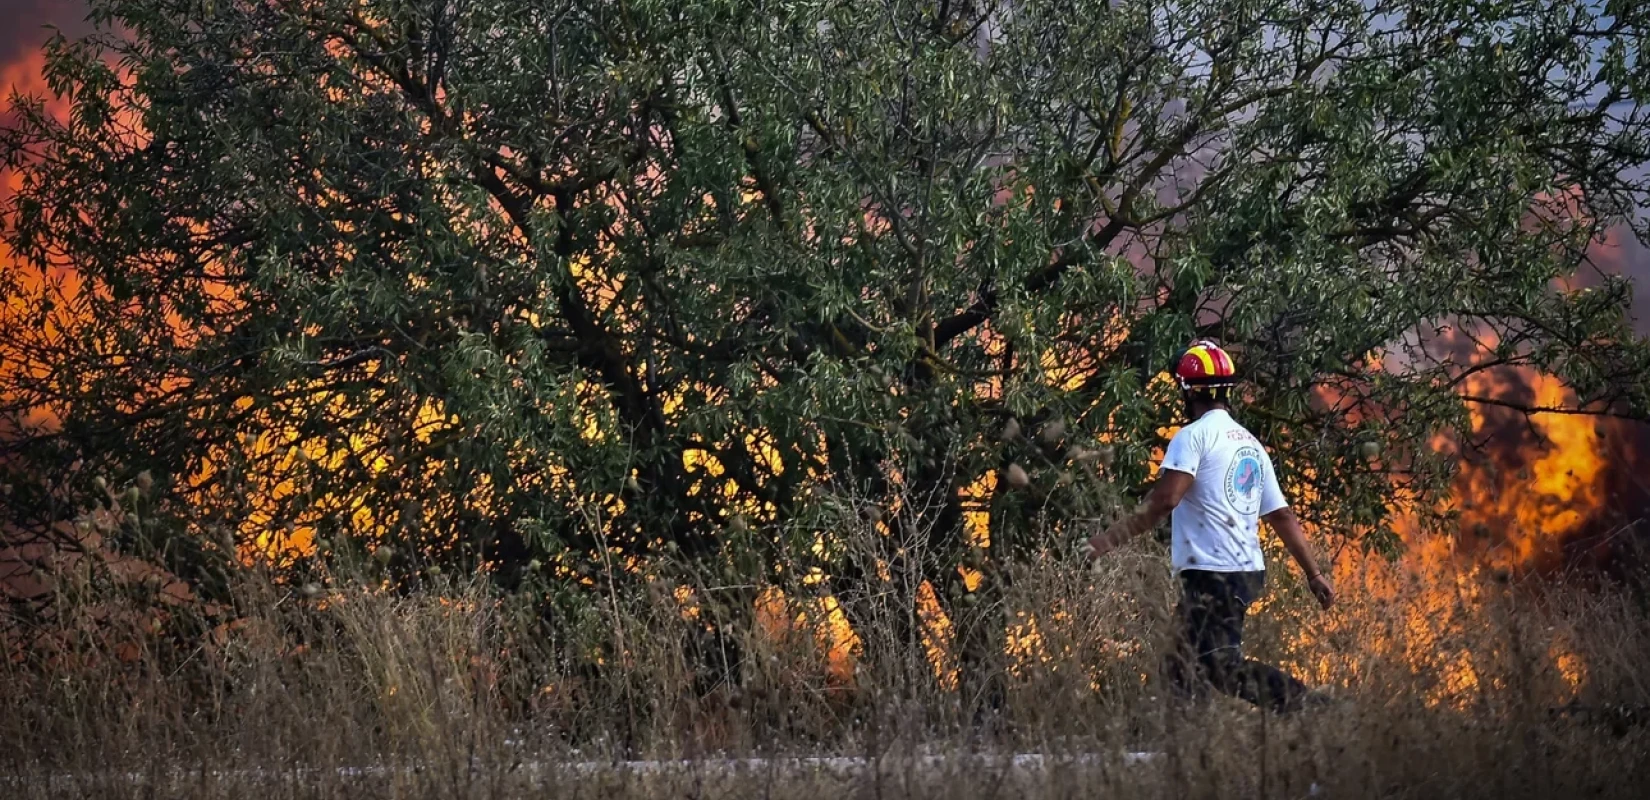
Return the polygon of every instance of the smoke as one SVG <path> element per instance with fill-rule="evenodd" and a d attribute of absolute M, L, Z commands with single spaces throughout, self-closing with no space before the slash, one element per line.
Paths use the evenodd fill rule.
<path fill-rule="evenodd" d="M 89 31 L 91 27 L 86 20 L 87 10 L 85 3 L 80 0 L 0 0 L 0 18 L 12 20 L 11 24 L 0 30 L 0 65 L 13 63 L 35 51 L 51 36 L 51 28 L 57 28 L 72 39 Z"/>
<path fill-rule="evenodd" d="M 1565 560 L 1569 564 L 1626 577 L 1643 575 L 1650 562 L 1650 423 L 1621 419 L 1609 419 L 1598 422 L 1600 456 L 1605 466 L 1601 478 L 1602 504 L 1586 525 L 1565 544 Z M 1632 306 L 1630 312 L 1635 332 L 1642 336 L 1650 336 L 1650 250 L 1627 225 L 1619 225 L 1606 231 L 1605 237 L 1589 253 L 1590 268 L 1598 275 L 1623 275 L 1632 281 Z M 1583 270 L 1579 277 L 1585 286 L 1594 276 Z"/>
<path fill-rule="evenodd" d="M 9 99 L 14 89 L 27 94 L 43 94 L 45 87 L 39 71 L 43 63 L 42 47 L 53 34 L 54 28 L 72 39 L 90 32 L 86 8 L 82 0 L 0 0 L 0 19 L 10 20 L 11 24 L 0 29 L 0 126 L 8 123 Z"/>
<path fill-rule="evenodd" d="M 1629 277 L 1633 283 L 1633 296 L 1631 312 L 1635 331 L 1644 336 L 1650 336 L 1650 249 L 1624 224 L 1606 230 L 1604 238 L 1589 251 L 1589 268 L 1584 268 L 1578 276 L 1578 285 L 1584 286 L 1597 284 L 1599 275 L 1619 275 Z"/>

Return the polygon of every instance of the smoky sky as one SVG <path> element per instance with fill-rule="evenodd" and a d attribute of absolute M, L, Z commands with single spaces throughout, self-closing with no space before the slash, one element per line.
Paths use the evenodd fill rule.
<path fill-rule="evenodd" d="M 70 36 L 82 34 L 91 29 L 85 20 L 87 9 L 83 0 L 0 0 L 0 64 L 9 65 L 26 59 L 50 38 L 51 32 L 47 26 L 55 26 Z"/>
<path fill-rule="evenodd" d="M 1595 247 L 1592 254 L 1593 260 L 1602 271 L 1630 275 L 1633 279 L 1633 303 L 1631 311 L 1636 331 L 1642 335 L 1650 336 L 1650 250 L 1625 228 L 1619 228 L 1611 231 L 1605 242 Z"/>

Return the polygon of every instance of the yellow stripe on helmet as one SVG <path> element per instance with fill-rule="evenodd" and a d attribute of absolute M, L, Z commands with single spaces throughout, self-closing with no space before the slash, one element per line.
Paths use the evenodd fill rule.
<path fill-rule="evenodd" d="M 1218 375 L 1216 371 L 1215 361 L 1209 350 L 1203 347 L 1192 348 L 1192 353 L 1198 358 L 1203 367 L 1205 376 L 1214 377 Z"/>

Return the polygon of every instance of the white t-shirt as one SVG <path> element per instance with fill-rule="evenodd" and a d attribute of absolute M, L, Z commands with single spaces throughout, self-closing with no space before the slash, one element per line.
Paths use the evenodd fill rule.
<path fill-rule="evenodd" d="M 1264 571 L 1264 560 L 1258 539 L 1259 518 L 1287 506 L 1270 459 L 1261 442 L 1223 410 L 1212 410 L 1177 432 L 1167 447 L 1162 467 L 1194 476 L 1193 484 L 1172 514 L 1172 562 L 1175 573 L 1187 569 L 1223 572 Z"/>

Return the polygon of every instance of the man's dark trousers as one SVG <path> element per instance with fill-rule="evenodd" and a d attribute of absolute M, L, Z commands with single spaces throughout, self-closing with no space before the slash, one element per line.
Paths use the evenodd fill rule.
<path fill-rule="evenodd" d="M 1245 658 L 1242 649 L 1242 631 L 1247 608 L 1265 587 L 1265 572 L 1218 572 L 1199 570 L 1182 570 L 1179 575 L 1182 592 L 1175 614 L 1179 632 L 1177 646 L 1166 666 L 1171 683 L 1183 698 L 1202 699 L 1210 686 L 1266 709 L 1283 713 L 1299 709 L 1308 688 L 1300 681 L 1272 665 Z"/>

